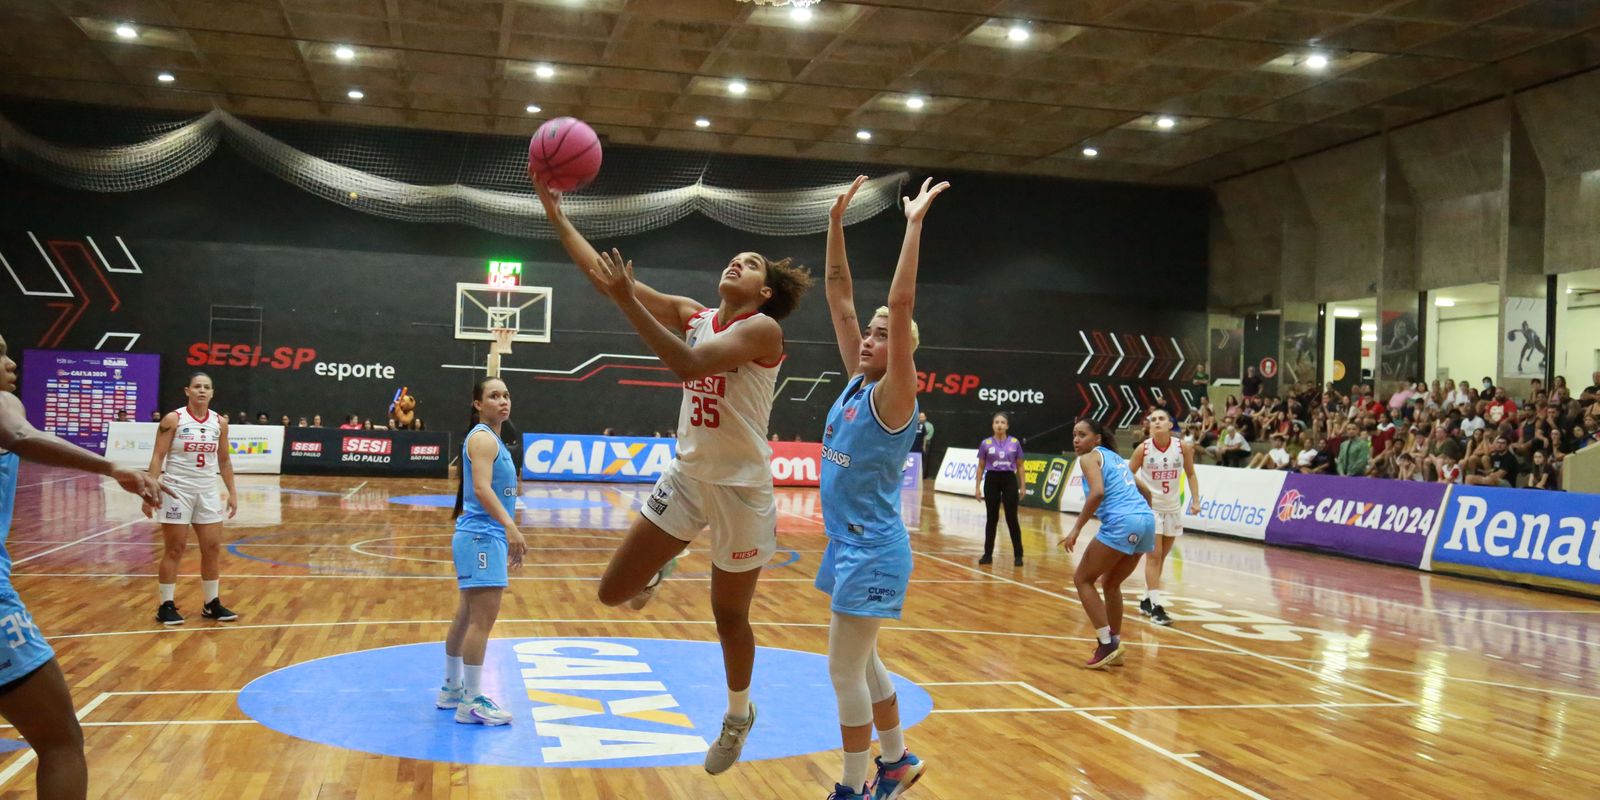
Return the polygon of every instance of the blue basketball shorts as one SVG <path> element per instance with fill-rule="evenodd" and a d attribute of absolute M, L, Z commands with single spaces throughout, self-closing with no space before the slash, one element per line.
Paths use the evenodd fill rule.
<path fill-rule="evenodd" d="M 1146 512 L 1141 514 L 1136 513 L 1103 520 L 1096 535 L 1096 539 L 1109 547 L 1126 554 L 1150 553 L 1155 549 L 1155 518 L 1153 513 Z"/>
<path fill-rule="evenodd" d="M 508 547 L 506 539 L 485 534 L 457 531 L 453 538 L 453 557 L 459 589 L 480 588 L 484 587 L 503 588 L 508 585 Z"/>
<path fill-rule="evenodd" d="M 20 598 L 8 582 L 0 581 L 0 685 L 8 684 L 28 676 L 53 658 L 54 652 L 38 629 Z"/>
<path fill-rule="evenodd" d="M 909 539 L 893 544 L 865 547 L 830 539 L 823 555 L 814 584 L 818 589 L 832 596 L 831 610 L 844 615 L 896 619 L 901 617 L 913 564 Z"/>

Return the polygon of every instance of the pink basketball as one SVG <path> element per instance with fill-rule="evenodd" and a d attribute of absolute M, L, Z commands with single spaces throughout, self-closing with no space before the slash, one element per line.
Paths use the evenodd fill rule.
<path fill-rule="evenodd" d="M 541 125 L 530 141 L 528 167 L 530 178 L 543 178 L 552 189 L 562 192 L 574 191 L 587 185 L 597 176 L 602 160 L 602 148 L 597 134 L 589 125 L 573 117 L 559 117 L 548 121 Z"/>

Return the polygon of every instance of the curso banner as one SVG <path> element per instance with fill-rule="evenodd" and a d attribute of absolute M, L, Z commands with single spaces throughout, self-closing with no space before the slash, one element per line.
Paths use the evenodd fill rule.
<path fill-rule="evenodd" d="M 977 449 L 951 447 L 946 449 L 935 482 L 935 491 L 973 496 L 977 487 Z"/>

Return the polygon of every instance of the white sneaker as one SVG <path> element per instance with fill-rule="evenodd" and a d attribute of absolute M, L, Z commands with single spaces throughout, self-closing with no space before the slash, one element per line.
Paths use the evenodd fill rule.
<path fill-rule="evenodd" d="M 465 701 L 464 692 L 464 688 L 459 687 L 452 690 L 446 686 L 440 688 L 437 696 L 436 707 L 440 709 L 456 709 Z"/>
<path fill-rule="evenodd" d="M 743 747 L 754 724 L 757 710 L 755 704 L 751 702 L 748 719 L 734 722 L 725 716 L 719 737 L 709 749 L 704 762 L 704 768 L 710 775 L 718 775 L 726 771 L 738 761 Z"/>
<path fill-rule="evenodd" d="M 501 709 L 489 698 L 483 695 L 479 695 L 469 701 L 463 700 L 456 709 L 455 722 L 463 724 L 480 724 L 488 726 L 497 726 L 509 724 L 512 720 L 512 714 Z"/>
<path fill-rule="evenodd" d="M 629 600 L 629 606 L 633 611 L 641 610 L 651 601 L 665 579 L 674 572 L 677 564 L 677 558 L 673 558 L 663 566 L 641 592 Z"/>

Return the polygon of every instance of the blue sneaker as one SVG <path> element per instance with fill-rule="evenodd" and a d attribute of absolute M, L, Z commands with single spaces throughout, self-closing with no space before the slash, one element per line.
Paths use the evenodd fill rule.
<path fill-rule="evenodd" d="M 881 757 L 876 759 L 877 773 L 872 796 L 873 800 L 893 800 L 899 798 L 917 782 L 925 771 L 925 765 L 914 754 L 907 750 L 899 761 L 886 765 Z"/>
<path fill-rule="evenodd" d="M 866 787 L 863 787 L 863 791 L 859 793 L 855 792 L 841 784 L 836 784 L 833 792 L 828 796 L 827 800 L 864 800 L 868 797 L 865 791 Z"/>

